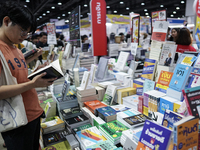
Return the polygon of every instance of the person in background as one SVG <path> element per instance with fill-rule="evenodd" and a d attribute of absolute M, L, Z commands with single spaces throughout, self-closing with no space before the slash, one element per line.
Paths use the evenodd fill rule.
<path fill-rule="evenodd" d="M 168 26 L 167 37 L 167 41 L 169 41 L 171 36 L 170 32 L 171 28 L 169 27 Z"/>
<path fill-rule="evenodd" d="M 88 40 L 88 36 L 86 35 L 82 35 L 84 36 L 81 36 L 82 43 L 85 43 L 86 40 Z"/>
<path fill-rule="evenodd" d="M 196 49 L 195 48 L 191 46 L 192 41 L 190 31 L 186 28 L 181 28 L 180 31 L 177 36 L 176 41 L 175 41 L 177 45 L 177 49 L 176 52 L 183 53 L 185 52 L 183 51 L 192 51 L 196 52 Z"/>
<path fill-rule="evenodd" d="M 128 39 L 131 38 L 131 35 L 129 34 L 126 35 L 126 41 L 125 39 L 126 43 L 128 43 Z"/>
<path fill-rule="evenodd" d="M 36 45 L 39 41 L 38 39 L 38 35 L 37 34 L 33 34 L 32 37 L 32 43 Z"/>
<path fill-rule="evenodd" d="M 60 46 L 64 47 L 64 45 L 62 41 L 60 39 L 60 34 L 58 33 L 56 33 L 56 37 L 57 43 L 55 46 L 55 47 L 59 47 Z"/>
<path fill-rule="evenodd" d="M 177 36 L 180 30 L 179 28 L 173 28 L 171 31 L 171 35 L 169 39 L 169 41 L 176 41 Z"/>
<path fill-rule="evenodd" d="M 14 44 L 17 48 L 21 50 L 21 49 L 25 47 L 22 43 L 18 43 L 20 44 Z"/>
<path fill-rule="evenodd" d="M 122 33 L 119 33 L 121 42 L 119 43 L 125 43 L 125 38 L 124 33 L 120 32 Z"/>
<path fill-rule="evenodd" d="M 33 57 L 26 60 L 25 59 L 22 53 L 14 44 L 20 44 L 23 40 L 27 38 L 28 33 L 32 32 L 33 34 L 37 26 L 36 23 L 36 19 L 33 14 L 28 8 L 23 5 L 16 2 L 9 1 L 5 1 L 0 4 L 0 47 L 1 51 L 5 58 L 11 72 L 12 76 L 16 78 L 18 84 L 14 85 L 0 85 L 0 101 L 21 94 L 25 108 L 26 114 L 28 120 L 28 124 L 6 132 L 2 132 L 1 134 L 4 140 L 8 150 L 39 150 L 40 123 L 40 119 L 44 111 L 40 106 L 36 90 L 33 88 L 40 87 L 46 87 L 52 84 L 55 79 L 45 79 L 41 78 L 47 73 L 44 73 L 38 75 L 31 80 L 27 79 L 28 73 L 27 64 L 37 57 L 42 54 L 42 49 L 38 49 L 38 51 Z M 3 68 L 0 59 L 0 73 Z M 1 119 L 5 120 L 8 118 L 3 118 Z M 44 67 L 43 65 L 39 68 Z"/>
<path fill-rule="evenodd" d="M 65 38 L 63 34 L 60 35 L 60 39 L 62 42 L 64 46 L 65 44 Z"/>
<path fill-rule="evenodd" d="M 39 38 L 40 36 L 39 41 L 36 45 L 37 48 L 42 48 L 48 46 L 47 41 L 47 33 L 43 32 L 41 32 L 39 36 Z M 42 59 L 43 59 L 42 55 L 41 54 L 38 58 L 43 65 Z"/>

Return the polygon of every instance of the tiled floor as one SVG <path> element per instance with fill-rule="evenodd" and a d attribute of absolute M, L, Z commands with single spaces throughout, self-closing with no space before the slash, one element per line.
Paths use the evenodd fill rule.
<path fill-rule="evenodd" d="M 6 150 L 8 149 L 3 147 L 4 139 L 3 141 L 2 137 L 0 133 L 0 150 Z"/>

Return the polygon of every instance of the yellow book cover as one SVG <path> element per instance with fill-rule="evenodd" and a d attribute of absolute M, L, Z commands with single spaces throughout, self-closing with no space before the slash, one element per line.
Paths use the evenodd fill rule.
<path fill-rule="evenodd" d="M 55 118 L 54 116 L 54 120 L 49 121 L 42 123 L 41 122 L 41 127 L 44 129 L 52 126 L 56 126 L 56 125 L 64 123 L 63 119 L 62 121 L 57 115 Z"/>
<path fill-rule="evenodd" d="M 182 102 L 177 102 L 179 103 L 175 102 L 174 105 L 173 111 L 177 113 L 177 111 L 180 107 Z"/>
<path fill-rule="evenodd" d="M 199 118 L 195 118 L 197 119 L 190 120 L 186 122 L 183 121 L 183 119 L 175 123 L 174 124 L 174 148 L 177 150 L 197 150 L 198 148 L 198 140 L 199 122 Z"/>
<path fill-rule="evenodd" d="M 143 106 L 143 114 L 147 116 L 148 116 L 148 107 Z"/>
<path fill-rule="evenodd" d="M 71 148 L 67 140 L 62 142 L 46 147 L 41 150 L 71 150 Z"/>
<path fill-rule="evenodd" d="M 119 104 L 123 104 L 123 102 L 122 98 L 125 97 L 133 95 L 137 94 L 136 93 L 136 88 L 123 88 L 125 89 L 120 89 L 117 91 L 118 97 L 118 102 Z"/>

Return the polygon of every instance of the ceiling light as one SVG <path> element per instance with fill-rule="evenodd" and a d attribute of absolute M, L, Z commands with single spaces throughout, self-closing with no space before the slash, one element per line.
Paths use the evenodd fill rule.
<path fill-rule="evenodd" d="M 147 13 L 145 13 L 145 15 L 150 15 Z"/>
<path fill-rule="evenodd" d="M 130 12 L 133 13 L 135 12 Z"/>
<path fill-rule="evenodd" d="M 126 10 L 129 10 L 129 7 L 127 7 Z"/>
<path fill-rule="evenodd" d="M 114 12 L 115 13 L 117 13 L 116 9 Z"/>
<path fill-rule="evenodd" d="M 60 17 L 56 17 L 59 19 L 60 19 Z"/>
<path fill-rule="evenodd" d="M 145 5 L 145 3 L 141 3 L 141 5 Z"/>
<path fill-rule="evenodd" d="M 68 14 L 71 14 L 71 12 L 68 12 Z"/>
<path fill-rule="evenodd" d="M 30 2 L 30 0 L 26 0 L 26 2 Z"/>
<path fill-rule="evenodd" d="M 84 7 L 87 7 L 87 4 L 84 4 Z"/>
<path fill-rule="evenodd" d="M 181 9 L 179 8 L 181 7 L 176 7 L 177 10 Z"/>
<path fill-rule="evenodd" d="M 147 9 L 144 9 L 144 11 L 147 11 Z"/>
<path fill-rule="evenodd" d="M 38 17 L 37 20 L 40 20 Z"/>
<path fill-rule="evenodd" d="M 27 7 L 27 5 L 24 5 L 24 7 Z"/>
<path fill-rule="evenodd" d="M 180 19 L 180 17 L 177 18 Z"/>
<path fill-rule="evenodd" d="M 110 8 L 110 6 L 105 7 L 108 8 Z"/>
<path fill-rule="evenodd" d="M 65 14 L 62 14 L 62 16 L 65 16 Z"/>
<path fill-rule="evenodd" d="M 120 16 L 123 16 L 123 14 L 120 14 Z"/>
<path fill-rule="evenodd" d="M 122 2 L 121 0 L 120 4 L 124 4 L 123 0 Z"/>
<path fill-rule="evenodd" d="M 54 5 L 53 7 L 52 5 L 51 9 L 55 9 Z"/>
<path fill-rule="evenodd" d="M 169 16 L 174 17 L 174 15 L 172 14 Z"/>
<path fill-rule="evenodd" d="M 186 2 L 185 1 L 181 1 L 182 4 Z"/>
<path fill-rule="evenodd" d="M 43 16 L 46 16 L 45 12 L 44 14 L 43 12 Z"/>
<path fill-rule="evenodd" d="M 65 22 L 69 22 L 69 20 L 65 20 Z"/>
<path fill-rule="evenodd" d="M 58 5 L 62 5 L 62 3 L 60 2 L 58 2 Z"/>
<path fill-rule="evenodd" d="M 151 16 L 146 16 L 149 18 Z"/>
<path fill-rule="evenodd" d="M 176 11 L 173 11 L 173 14 L 176 14 Z"/>
<path fill-rule="evenodd" d="M 50 11 L 45 12 L 48 13 L 50 13 Z"/>
<path fill-rule="evenodd" d="M 160 7 L 164 7 L 164 5 L 160 5 Z"/>
<path fill-rule="evenodd" d="M 42 18 L 42 16 L 39 16 L 39 18 Z"/>

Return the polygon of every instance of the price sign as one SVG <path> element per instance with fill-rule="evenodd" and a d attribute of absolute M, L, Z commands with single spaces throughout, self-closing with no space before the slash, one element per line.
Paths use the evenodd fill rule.
<path fill-rule="evenodd" d="M 131 54 L 135 56 L 136 56 L 137 51 L 138 43 L 131 43 Z"/>

